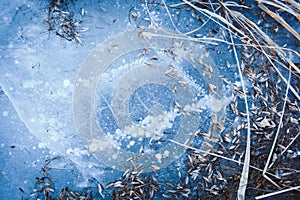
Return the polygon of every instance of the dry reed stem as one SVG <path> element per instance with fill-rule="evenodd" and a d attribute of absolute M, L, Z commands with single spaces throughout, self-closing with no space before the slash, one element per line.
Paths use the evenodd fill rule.
<path fill-rule="evenodd" d="M 187 149 L 192 150 L 198 152 L 202 152 L 200 153 L 206 154 L 219 158 L 232 162 L 236 163 L 240 165 L 244 165 L 244 163 L 240 161 L 229 158 L 218 154 L 207 151 L 202 150 L 179 142 L 171 139 L 169 139 L 167 140 L 173 143 L 186 148 Z M 254 166 L 249 164 L 249 167 L 253 169 L 258 171 L 263 172 L 263 170 Z M 280 177 L 276 176 L 276 175 L 269 172 L 267 172 L 265 173 L 275 178 L 280 179 Z"/>
<path fill-rule="evenodd" d="M 251 27 L 253 27 L 254 30 L 266 40 L 267 44 L 278 47 L 279 46 L 254 23 L 250 20 L 245 17 L 245 16 L 238 12 L 235 12 L 238 17 Z M 266 52 L 261 46 L 258 42 L 258 45 L 260 48 L 262 52 L 266 57 L 269 62 L 278 74 L 283 81 L 288 85 L 290 89 L 298 100 L 300 100 L 300 97 L 298 93 L 290 84 L 282 74 L 276 66 L 272 61 L 272 60 L 268 54 Z M 284 55 L 284 52 L 281 51 L 280 48 L 275 48 L 274 50 L 276 51 L 277 55 L 284 60 L 300 74 L 300 71 L 291 60 Z M 246 30 L 249 30 L 253 38 L 256 38 L 253 34 L 249 29 Z"/>
<path fill-rule="evenodd" d="M 249 27 L 253 28 L 257 33 L 259 35 L 264 39 L 269 46 L 273 46 L 277 48 L 274 48 L 274 49 L 278 56 L 289 64 L 295 70 L 300 74 L 300 70 L 299 69 L 290 59 L 285 56 L 285 54 L 275 42 L 267 35 L 254 23 L 239 12 L 233 11 L 227 8 L 225 4 L 220 2 L 227 10 L 231 15 L 238 19 L 242 20 L 244 23 L 249 25 Z M 225 18 L 210 11 L 205 9 L 201 9 L 186 0 L 183 0 L 186 4 L 190 6 L 196 10 L 204 14 L 206 13 L 209 14 L 228 26 L 241 35 L 247 38 L 249 38 L 245 33 L 237 28 L 229 22 Z M 272 61 L 271 59 L 264 50 L 261 46 L 257 39 L 257 43 L 261 50 L 267 58 L 267 59 L 279 75 L 286 84 L 289 84 L 283 75 L 282 74 Z M 299 101 L 300 97 L 297 91 L 290 85 L 289 85 L 290 89 L 296 97 Z M 228 28 L 226 27 L 215 19 L 211 19 L 215 22 L 227 30 L 229 29 L 230 32 L 233 32 Z M 251 30 L 247 28 L 248 32 L 249 31 L 253 38 L 256 38 L 253 34 Z M 240 23 L 240 25 L 244 26 L 243 23 Z"/>
<path fill-rule="evenodd" d="M 255 199 L 262 199 L 273 196 L 279 194 L 280 194 L 291 191 L 300 189 L 300 186 L 297 186 L 293 187 L 286 189 L 278 191 L 263 195 L 255 197 Z"/>
<path fill-rule="evenodd" d="M 266 174 L 267 169 L 269 168 L 269 164 L 273 155 L 274 150 L 276 145 L 279 133 L 282 123 L 284 114 L 285 113 L 285 109 L 287 100 L 289 88 L 289 85 L 288 85 L 286 90 L 284 102 L 281 114 L 280 119 L 277 130 L 275 136 L 273 140 L 273 143 L 270 151 L 269 154 L 268 158 L 263 171 L 263 176 L 266 177 L 265 172 Z M 289 70 L 289 73 L 288 82 L 290 82 L 291 76 L 291 70 Z"/>
<path fill-rule="evenodd" d="M 229 32 L 231 41 L 233 44 L 233 50 L 236 61 L 237 67 L 238 67 L 239 75 L 244 95 L 244 100 L 246 109 L 247 121 L 247 137 L 245 154 L 244 163 L 240 181 L 238 190 L 237 195 L 237 196 L 239 200 L 243 200 L 245 199 L 245 195 L 246 189 L 248 182 L 249 171 L 250 159 L 250 149 L 251 143 L 250 145 L 251 137 L 250 125 L 249 108 L 247 98 L 247 94 L 241 68 L 236 49 L 234 44 L 234 40 L 232 35 L 231 32 Z M 227 20 L 229 20 L 229 16 L 227 11 L 226 14 Z"/>
<path fill-rule="evenodd" d="M 228 7 L 232 4 L 219 2 L 226 10 L 227 19 L 207 9 L 202 9 L 196 6 L 187 0 L 183 0 L 183 2 L 209 18 L 206 22 L 212 20 L 230 33 L 231 42 L 223 40 L 209 38 L 210 41 L 222 42 L 233 46 L 235 57 L 237 62 L 240 75 L 242 81 L 243 79 L 235 46 L 240 45 L 252 46 L 253 47 L 264 54 L 266 58 L 287 86 L 283 109 L 283 111 L 281 115 L 279 124 L 264 170 L 256 168 L 250 165 L 250 122 L 248 110 L 246 107 L 247 112 L 248 129 L 247 138 L 246 153 L 244 162 L 242 175 L 239 186 L 238 197 L 240 199 L 244 199 L 248 179 L 249 167 L 261 171 L 265 178 L 278 188 L 281 187 L 266 175 L 270 175 L 267 169 L 272 166 L 274 162 L 269 165 L 275 147 L 282 122 L 287 99 L 288 92 L 290 89 L 297 99 L 300 100 L 300 96 L 290 84 L 290 80 L 292 71 L 292 67 L 296 72 L 300 74 L 299 68 L 288 58 L 283 50 L 288 50 L 288 49 L 280 47 L 264 32 L 254 23 L 239 12 L 228 9 Z M 272 17 L 284 27 L 300 41 L 300 35 L 281 18 L 278 14 L 274 13 L 261 3 L 265 3 L 281 9 L 292 14 L 298 19 L 299 14 L 291 8 L 282 3 L 275 0 L 274 2 L 259 0 L 258 5 L 261 9 Z M 185 147 L 185 148 L 194 150 L 234 162 L 241 164 L 241 162 L 216 154 L 199 150 L 173 140 L 169 140 L 172 142 Z M 286 80 L 274 63 L 272 59 L 285 67 L 289 72 L 289 80 Z M 181 33 L 176 26 L 171 17 L 168 7 L 163 0 L 165 8 L 173 26 L 177 32 L 183 35 L 194 32 L 201 29 L 201 27 L 187 33 Z M 265 50 L 266 48 L 274 50 L 279 57 L 290 66 L 288 67 L 268 54 Z M 230 21 L 229 14 L 251 35 L 252 39 L 243 31 L 233 25 Z M 171 36 L 163 35 L 165 37 L 169 37 L 186 40 L 195 41 L 203 41 L 208 40 L 203 38 L 196 40 L 190 37 L 184 37 L 176 35 Z M 233 35 L 239 37 L 240 41 L 246 41 L 245 38 L 250 39 L 244 44 L 234 44 Z M 292 1 L 285 0 L 295 8 L 299 9 L 300 5 Z M 300 135 L 298 134 L 287 146 L 283 152 L 284 153 L 296 139 Z M 242 83 L 242 85 L 245 97 L 246 106 L 247 107 L 247 98 L 245 89 Z M 290 50 L 299 57 L 298 51 Z M 256 44 L 250 44 L 248 43 L 254 39 Z M 259 40 L 256 36 L 260 37 L 263 40 Z M 211 3 L 212 10 L 215 10 Z M 225 23 L 228 27 L 224 26 Z M 154 37 L 154 34 L 150 35 Z M 163 36 L 159 34 L 157 36 Z M 284 190 L 278 192 L 284 192 Z M 274 176 L 276 175 L 270 174 Z"/>
<path fill-rule="evenodd" d="M 229 22 L 226 19 L 219 15 L 206 9 L 202 9 L 196 6 L 190 2 L 186 0 L 183 0 L 186 4 L 190 6 L 199 12 L 200 12 L 207 17 L 213 17 L 212 20 L 213 21 L 222 27 L 226 30 L 230 31 L 234 34 L 238 33 L 243 36 L 247 36 L 244 33 Z M 225 26 L 218 21 L 220 21 L 227 25 L 235 31 L 237 32 L 232 32 L 231 29 L 229 29 Z M 215 18 L 217 19 L 214 19 Z"/>
<path fill-rule="evenodd" d="M 286 4 L 284 4 L 284 3 L 277 0 L 270 1 L 264 0 L 260 0 L 259 3 L 260 4 L 265 4 L 270 5 L 274 7 L 289 13 L 294 16 L 299 20 L 300 20 L 300 13 L 299 13 L 291 7 Z"/>
<path fill-rule="evenodd" d="M 287 22 L 286 23 L 284 19 L 279 16 L 280 15 L 273 12 L 266 7 L 262 4 L 258 4 L 258 5 L 262 10 L 268 14 L 279 23 L 285 28 L 292 34 L 300 41 L 300 36 Z"/>
<path fill-rule="evenodd" d="M 214 45 L 218 45 L 220 42 L 225 43 L 229 45 L 233 45 L 232 44 L 224 40 L 219 39 L 215 38 L 210 38 L 206 37 L 200 38 L 194 38 L 180 35 L 174 34 L 172 34 L 165 30 L 159 28 L 159 30 L 163 30 L 166 34 L 155 33 L 147 32 L 145 31 L 140 34 L 141 36 L 150 37 L 157 37 L 168 38 L 182 40 L 186 40 L 188 41 L 199 42 Z"/>
<path fill-rule="evenodd" d="M 299 131 L 298 133 L 292 140 L 284 149 L 280 154 L 279 156 L 282 156 L 289 148 L 295 141 L 295 140 L 299 137 L 300 133 Z M 271 161 L 273 162 L 269 165 L 269 169 L 270 168 L 274 165 L 275 161 Z"/>
<path fill-rule="evenodd" d="M 293 0 L 283 0 L 288 3 L 292 6 L 299 12 L 300 12 L 300 4 Z M 298 20 L 300 20 L 299 18 Z"/>

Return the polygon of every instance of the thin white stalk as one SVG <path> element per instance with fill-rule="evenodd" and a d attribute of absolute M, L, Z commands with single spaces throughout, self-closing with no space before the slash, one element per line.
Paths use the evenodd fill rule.
<path fill-rule="evenodd" d="M 275 65 L 272 61 L 270 57 L 261 46 L 251 31 L 247 28 L 247 29 L 252 36 L 257 42 L 260 47 L 262 52 L 275 70 L 283 81 L 290 87 L 290 89 L 299 101 L 300 99 L 300 97 L 298 93 L 290 84 Z M 248 23 L 253 27 L 254 27 L 257 32 L 265 39 L 267 43 L 273 46 L 279 46 L 275 44 L 272 39 L 267 36 L 257 25 L 246 18 L 245 16 L 238 12 L 234 12 L 236 16 L 237 16 L 247 23 Z M 284 56 L 284 52 L 281 51 L 280 48 L 275 48 L 276 51 L 280 57 L 284 60 L 298 72 L 300 73 L 299 69 L 296 67 L 292 61 Z"/>
<path fill-rule="evenodd" d="M 237 192 L 238 199 L 243 200 L 245 199 L 245 193 L 248 182 L 249 171 L 250 159 L 250 150 L 251 142 L 250 144 L 251 138 L 250 123 L 250 119 L 248 103 L 247 99 L 245 83 L 244 82 L 241 68 L 236 49 L 234 44 L 234 40 L 232 35 L 231 32 L 229 32 L 231 41 L 233 44 L 233 48 L 234 54 L 236 61 L 239 73 L 241 83 L 244 95 L 245 107 L 246 107 L 247 123 L 247 137 L 245 155 L 243 169 L 241 176 L 240 183 L 239 182 L 238 194 Z M 228 17 L 228 13 L 226 12 L 227 17 Z"/>
<path fill-rule="evenodd" d="M 297 9 L 299 13 L 300 11 L 300 4 L 293 0 L 285 0 L 285 2 L 289 3 L 291 5 L 296 9 Z"/>
<path fill-rule="evenodd" d="M 184 33 L 179 30 L 175 24 L 169 10 L 169 8 L 184 4 L 186 3 L 177 4 L 172 6 L 171 4 L 171 6 L 166 4 L 165 0 L 162 0 L 163 3 L 166 10 L 168 16 L 174 29 L 179 33 L 183 35 L 189 35 L 195 32 L 200 30 L 201 29 L 210 21 L 212 17 L 210 15 L 209 17 L 201 26 L 197 28 L 190 31 Z M 147 9 L 148 14 L 151 15 L 149 12 L 149 9 Z M 217 11 L 219 8 L 221 7 L 217 8 Z"/>
<path fill-rule="evenodd" d="M 300 14 L 295 11 L 292 7 L 290 7 L 286 4 L 284 4 L 284 3 L 277 0 L 269 1 L 264 0 L 259 2 L 260 3 L 270 5 L 276 8 L 280 9 L 293 15 L 297 18 L 300 18 Z"/>
<path fill-rule="evenodd" d="M 163 3 L 166 10 L 168 16 L 171 22 L 173 27 L 178 33 L 183 34 L 177 27 L 174 22 L 172 17 L 167 6 L 165 2 L 165 0 L 162 0 Z"/>
<path fill-rule="evenodd" d="M 201 29 L 210 21 L 212 20 L 212 16 L 209 16 L 207 20 L 199 27 L 189 32 L 186 32 L 185 35 L 188 35 Z M 219 10 L 220 7 L 219 7 L 215 10 Z M 210 4 L 211 6 L 213 5 L 211 4 Z"/>
<path fill-rule="evenodd" d="M 299 40 L 300 40 L 300 35 L 286 22 L 283 18 L 282 19 L 280 15 L 275 13 L 270 10 L 265 6 L 262 4 L 258 4 L 259 7 L 268 14 L 279 23 L 284 27 Z"/>
<path fill-rule="evenodd" d="M 148 5 L 148 1 L 146 0 L 145 1 L 146 9 L 149 16 L 152 24 L 157 28 L 160 26 L 154 21 L 154 20 L 150 12 Z"/>
<path fill-rule="evenodd" d="M 278 191 L 263 195 L 255 197 L 255 199 L 260 200 L 258 199 L 263 199 L 269 197 L 280 194 L 291 191 L 300 189 L 300 186 L 296 186 L 294 187 L 293 187 L 286 189 Z"/>
<path fill-rule="evenodd" d="M 233 45 L 231 42 L 224 40 L 216 38 L 206 37 L 200 38 L 196 38 L 183 35 L 177 35 L 169 32 L 161 28 L 159 28 L 159 29 L 168 34 L 149 33 L 147 32 L 141 33 L 141 35 L 155 37 L 163 37 L 175 39 L 186 40 L 198 42 L 202 42 L 211 44 L 216 45 L 218 45 L 218 43 L 213 43 L 216 42 L 223 43 L 229 45 Z M 293 53 L 297 56 L 300 57 L 300 55 L 297 51 L 287 48 L 276 46 L 263 45 L 247 44 L 242 43 L 242 44 L 235 43 L 235 46 L 244 46 L 256 48 L 258 51 L 263 53 L 264 52 L 260 49 L 262 48 L 277 49 L 275 48 L 282 50 L 289 51 Z M 287 67 L 281 63 L 280 64 L 287 69 Z M 185 33 L 185 34 L 189 34 L 192 32 L 187 32 L 189 33 Z M 207 42 L 209 41 L 215 41 L 213 42 Z"/>
<path fill-rule="evenodd" d="M 205 154 L 206 154 L 220 158 L 228 161 L 236 163 L 240 165 L 244 165 L 244 163 L 240 161 L 229 158 L 218 154 L 207 151 L 206 151 L 199 149 L 196 148 L 179 142 L 171 139 L 169 139 L 167 140 L 173 143 L 186 148 L 187 149 L 193 150 L 197 152 L 199 152 Z M 249 167 L 258 171 L 262 172 L 263 170 L 251 165 L 249 165 Z M 279 179 L 279 177 L 271 173 L 267 172 L 267 174 L 275 178 Z"/>
<path fill-rule="evenodd" d="M 282 188 L 269 177 L 267 175 L 263 175 L 264 178 L 266 179 L 279 189 L 280 189 Z"/>
<path fill-rule="evenodd" d="M 195 38 L 173 34 L 163 34 L 147 32 L 145 31 L 140 33 L 141 36 L 150 37 L 160 37 L 176 39 L 183 40 L 187 40 L 189 41 L 200 42 L 214 45 L 218 45 L 219 42 L 225 43 L 229 45 L 233 45 L 232 44 L 224 40 L 216 38 Z M 164 32 L 168 33 L 167 31 Z"/>
<path fill-rule="evenodd" d="M 281 155 L 283 155 L 287 150 L 294 142 L 298 137 L 299 137 L 300 133 L 299 131 L 298 133 L 293 139 L 286 147 L 284 150 L 284 151 L 281 152 Z"/>
<path fill-rule="evenodd" d="M 278 126 L 273 142 L 268 158 L 263 171 L 263 176 L 266 177 L 265 172 L 266 174 L 267 169 L 269 168 L 269 164 L 273 155 L 274 150 L 276 145 L 279 133 L 279 132 L 281 128 L 284 114 L 287 100 L 288 96 L 289 89 L 289 85 L 288 83 L 286 91 L 285 96 L 284 102 L 281 114 L 280 119 Z M 291 70 L 290 68 L 289 73 L 288 81 L 290 84 L 291 74 Z"/>
<path fill-rule="evenodd" d="M 300 132 L 298 132 L 298 133 L 293 139 L 285 148 L 280 154 L 281 157 L 289 148 L 299 136 L 300 134 Z M 274 165 L 275 161 L 274 161 L 270 164 L 269 168 L 270 168 Z"/>
<path fill-rule="evenodd" d="M 223 23 L 227 25 L 237 32 L 238 33 L 243 36 L 248 37 L 245 34 L 234 26 L 225 19 L 219 15 L 206 9 L 203 9 L 199 8 L 190 2 L 186 0 L 183 0 L 183 2 L 184 2 L 191 7 L 200 12 L 207 17 L 213 17 L 212 20 L 220 26 L 227 30 L 232 32 L 231 30 L 216 20 L 220 20 Z M 215 18 L 217 19 L 214 19 Z"/>

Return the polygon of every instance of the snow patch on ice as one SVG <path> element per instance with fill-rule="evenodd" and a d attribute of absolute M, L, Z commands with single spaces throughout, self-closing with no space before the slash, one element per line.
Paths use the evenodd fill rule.
<path fill-rule="evenodd" d="M 144 118 L 141 122 L 127 126 L 125 127 L 123 131 L 119 129 L 117 129 L 115 133 L 115 137 L 118 139 L 122 138 L 123 139 L 129 136 L 136 138 L 143 138 L 162 137 L 163 131 L 164 129 L 171 128 L 174 121 L 176 117 L 180 115 L 176 110 L 175 111 L 167 112 L 166 111 L 156 116 L 149 115 Z"/>
<path fill-rule="evenodd" d="M 84 155 L 88 155 L 88 151 L 87 150 L 83 150 L 79 148 L 69 148 L 66 150 L 66 154 L 69 155 L 71 154 L 77 157 L 83 156 Z"/>
<path fill-rule="evenodd" d="M 8 115 L 8 111 L 3 111 L 2 116 L 7 117 Z"/>

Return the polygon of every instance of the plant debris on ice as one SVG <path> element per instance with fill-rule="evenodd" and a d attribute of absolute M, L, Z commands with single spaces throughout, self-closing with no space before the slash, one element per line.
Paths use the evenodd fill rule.
<path fill-rule="evenodd" d="M 132 167 L 127 169 L 119 179 L 106 185 L 102 185 L 100 181 L 92 184 L 91 188 L 76 192 L 67 187 L 54 185 L 55 181 L 50 178 L 51 168 L 43 168 L 44 177 L 36 178 L 36 189 L 28 196 L 24 195 L 23 199 L 28 199 L 32 197 L 39 199 L 94 199 L 98 198 L 115 199 L 245 199 L 273 197 L 283 199 L 297 199 L 300 194 L 300 138 L 300 111 L 299 107 L 300 93 L 300 51 L 300 31 L 299 27 L 300 13 L 300 2 L 292 0 L 283 0 L 269 1 L 263 0 L 251 1 L 191 0 L 173 1 L 137 1 L 128 12 L 129 21 L 142 31 L 147 25 L 159 29 L 159 12 L 153 14 L 156 8 L 167 13 L 167 18 L 176 34 L 182 36 L 183 40 L 199 42 L 221 57 L 228 54 L 233 55 L 233 59 L 229 60 L 223 59 L 223 76 L 219 77 L 232 94 L 232 100 L 227 107 L 224 122 L 214 121 L 211 115 L 214 131 L 218 132 L 218 137 L 213 137 L 208 133 L 195 130 L 193 142 L 185 144 L 176 144 L 186 148 L 187 152 L 179 161 L 181 165 L 171 164 L 169 171 L 153 165 L 152 172 L 143 172 L 143 166 L 136 166 L 134 158 L 129 161 Z M 51 0 L 46 9 L 44 23 L 47 28 L 46 34 L 54 34 L 71 42 L 84 45 L 84 36 L 79 33 L 89 30 L 80 28 L 84 23 L 85 9 L 80 7 L 82 20 L 75 19 L 73 10 L 78 9 L 75 1 Z M 189 13 L 190 18 L 197 21 L 201 25 L 188 31 L 181 29 L 174 18 L 181 13 Z M 201 150 L 201 145 L 196 142 L 204 139 L 211 141 L 206 151 Z M 162 174 L 171 171 L 175 176 L 172 181 L 165 179 Z M 227 71 L 236 73 L 238 82 Z M 207 66 L 207 76 L 214 71 Z M 209 90 L 218 90 L 211 85 Z M 143 8 L 144 13 L 139 10 Z M 19 190 L 24 193 L 23 189 Z"/>

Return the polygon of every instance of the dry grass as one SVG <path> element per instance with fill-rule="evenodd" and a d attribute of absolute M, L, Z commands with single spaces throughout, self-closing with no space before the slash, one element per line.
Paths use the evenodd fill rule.
<path fill-rule="evenodd" d="M 188 144 L 183 144 L 171 139 L 168 141 L 188 149 L 185 177 L 178 174 L 179 180 L 177 184 L 165 183 L 155 179 L 154 176 L 142 174 L 142 166 L 129 169 L 124 174 L 121 180 L 117 180 L 106 187 L 114 188 L 112 196 L 116 199 L 128 198 L 151 199 L 159 190 L 163 190 L 163 197 L 167 199 L 172 197 L 210 199 L 222 198 L 231 199 L 236 198 L 240 199 L 253 198 L 260 199 L 280 194 L 282 198 L 293 198 L 294 192 L 299 194 L 300 186 L 299 136 L 300 132 L 299 119 L 300 115 L 299 102 L 299 80 L 300 72 L 299 65 L 290 58 L 290 53 L 300 59 L 300 53 L 292 47 L 281 46 L 267 31 L 272 32 L 249 18 L 245 13 L 253 12 L 253 8 L 242 3 L 239 4 L 231 1 L 211 0 L 183 0 L 176 4 L 168 4 L 168 1 L 163 0 L 157 5 L 163 7 L 176 33 L 171 33 L 161 28 L 155 21 L 150 11 L 149 6 L 156 3 L 145 0 L 141 2 L 145 6 L 151 22 L 150 26 L 162 30 L 163 34 L 156 34 L 144 31 L 141 36 L 163 37 L 186 41 L 198 42 L 203 44 L 216 46 L 223 45 L 232 51 L 241 84 L 241 88 L 223 78 L 224 82 L 232 87 L 234 101 L 231 105 L 231 112 L 235 119 L 225 119 L 230 129 L 228 133 L 220 132 L 220 136 L 211 151 L 205 151 Z M 292 0 L 273 1 L 257 0 L 256 5 L 262 13 L 260 13 L 264 22 L 272 27 L 275 23 L 292 35 L 296 43 L 300 44 L 300 35 L 280 12 L 295 18 L 295 25 L 300 19 L 300 4 Z M 186 32 L 181 31 L 174 21 L 171 13 L 173 9 L 182 9 L 191 11 L 192 17 L 202 22 L 201 26 Z M 190 36 L 200 31 L 210 24 L 218 26 L 225 33 L 222 38 L 213 35 L 200 37 Z M 77 36 L 76 32 L 71 36 L 64 32 L 63 34 L 76 40 Z M 199 191 L 200 186 L 204 188 L 201 194 L 193 194 L 193 191 Z M 207 137 L 207 135 L 198 133 L 194 137 L 199 138 Z M 237 127 L 233 125 L 235 120 L 242 121 Z M 160 169 L 153 165 L 153 172 L 156 173 Z M 250 82 L 251 87 L 246 87 L 245 81 Z"/>
<path fill-rule="evenodd" d="M 288 117 L 292 115 L 297 119 L 300 111 L 297 104 L 300 99 L 298 85 L 291 85 L 291 78 L 299 79 L 300 70 L 294 62 L 288 57 L 288 52 L 293 52 L 299 59 L 299 52 L 281 47 L 264 31 L 256 23 L 252 21 L 240 12 L 239 9 L 250 9 L 245 5 L 239 5 L 233 2 L 213 1 L 193 1 L 183 0 L 180 4 L 167 5 L 165 1 L 162 2 L 164 6 L 172 24 L 178 35 L 175 36 L 170 34 L 169 37 L 175 37 L 178 39 L 195 41 L 200 42 L 208 41 L 207 37 L 199 38 L 195 38 L 188 35 L 197 31 L 201 30 L 202 26 L 186 33 L 181 32 L 173 21 L 169 9 L 180 6 L 187 6 L 203 16 L 207 17 L 203 24 L 214 23 L 227 32 L 229 36 L 230 40 L 224 39 L 225 40 L 209 38 L 212 44 L 221 43 L 231 46 L 235 57 L 242 85 L 242 98 L 245 102 L 245 129 L 247 132 L 243 166 L 237 195 L 238 199 L 243 199 L 254 196 L 246 196 L 246 187 L 250 187 L 248 181 L 249 167 L 260 172 L 260 180 L 261 184 L 254 188 L 270 188 L 265 191 L 274 191 L 267 194 L 257 196 L 258 199 L 280 194 L 286 192 L 299 189 L 299 185 L 292 187 L 282 183 L 290 181 L 280 174 L 273 168 L 275 163 L 282 159 L 287 152 L 296 147 L 296 142 L 299 138 L 300 130 L 297 121 L 294 121 L 295 125 L 294 132 L 291 136 L 290 141 L 284 146 L 283 135 L 286 130 L 282 130 L 282 127 L 289 123 Z M 285 84 L 285 91 L 275 92 L 277 96 L 272 93 L 271 105 L 281 105 L 281 110 L 279 110 L 279 106 L 274 110 L 271 118 L 265 117 L 262 121 L 261 112 L 251 112 L 247 99 L 251 99 L 252 102 L 259 98 L 250 96 L 243 82 L 245 75 L 241 66 L 246 59 L 241 60 L 243 56 L 237 47 L 243 46 L 248 52 L 250 48 L 253 54 L 256 53 L 264 57 L 265 64 L 271 66 L 271 68 L 263 68 L 264 75 L 272 79 L 270 70 L 275 71 L 272 76 L 278 76 Z M 300 5 L 294 1 L 272 1 L 258 0 L 257 6 L 295 37 L 296 41 L 300 42 L 300 35 L 276 11 L 285 12 L 296 18 L 296 20 L 300 20 Z M 268 141 L 264 148 L 267 149 L 264 153 L 265 160 L 261 160 L 259 164 L 261 168 L 251 165 L 250 154 L 260 145 L 255 145 L 254 150 L 250 149 L 251 143 L 251 139 L 255 134 L 255 142 L 259 144 L 265 139 L 261 135 L 272 133 L 267 137 Z M 270 93 L 261 89 L 256 80 L 257 76 L 256 71 L 262 69 L 254 64 L 251 60 L 245 63 L 249 67 L 246 75 L 255 86 L 254 90 L 261 93 L 260 96 L 266 104 L 271 103 L 263 98 L 263 94 L 268 98 Z M 209 152 L 209 155 L 226 160 L 230 162 L 236 162 L 236 160 L 214 153 Z M 290 98 L 294 99 L 296 107 L 293 114 L 287 105 L 291 103 Z M 170 141 L 198 152 L 201 150 L 181 144 L 175 141 Z M 282 149 L 278 157 L 274 150 L 279 148 Z M 296 176 L 299 184 L 300 175 L 297 171 Z M 289 92 L 292 92 L 293 96 L 289 97 Z M 284 77 L 288 73 L 288 80 Z M 275 174 L 268 172 L 275 170 Z M 277 178 L 270 178 L 270 176 L 277 176 Z M 255 194 L 262 194 L 258 190 Z M 282 67 L 287 71 L 283 72 Z M 262 179 L 266 179 L 269 183 L 266 182 Z M 270 182 L 275 188 L 269 185 Z M 277 103 L 272 99 L 277 99 Z M 271 9 L 277 9 L 273 12 Z M 257 137 L 260 138 L 257 142 Z M 266 113 L 270 112 L 269 109 Z M 263 108 L 257 108 L 258 110 Z"/>

